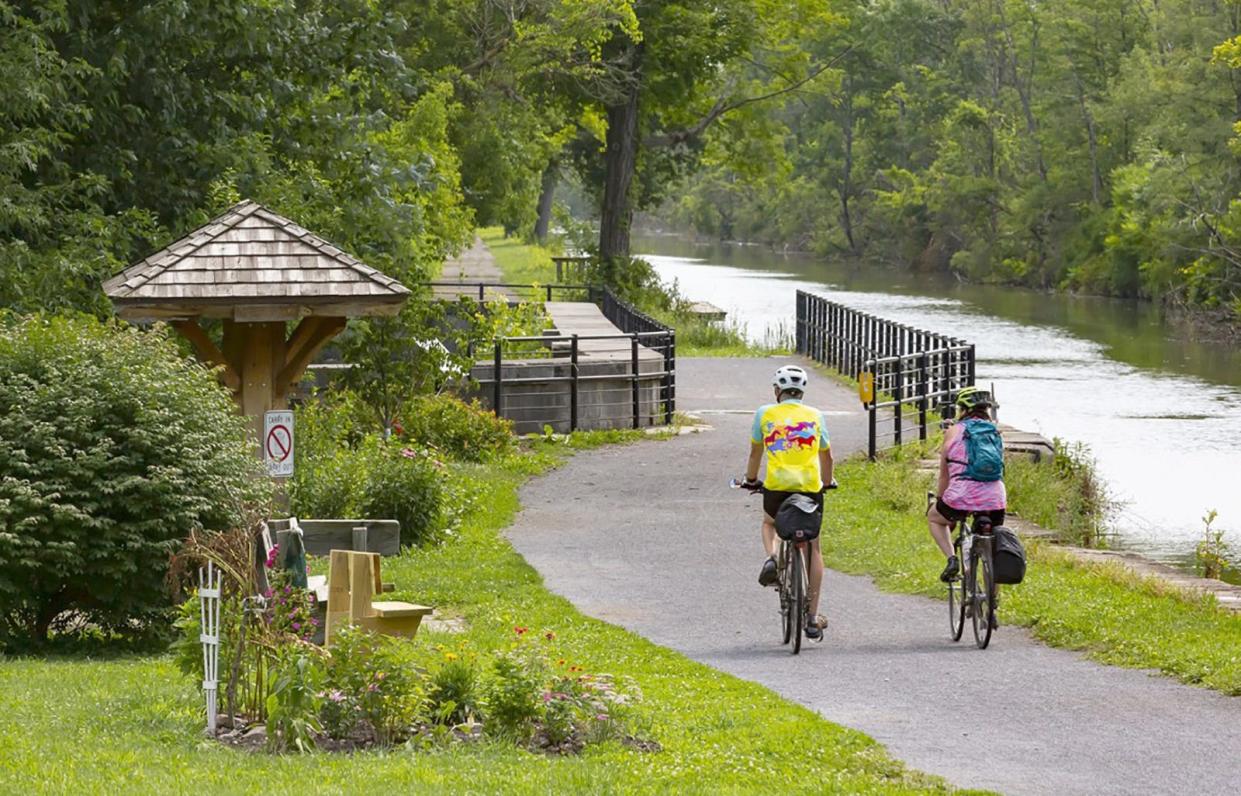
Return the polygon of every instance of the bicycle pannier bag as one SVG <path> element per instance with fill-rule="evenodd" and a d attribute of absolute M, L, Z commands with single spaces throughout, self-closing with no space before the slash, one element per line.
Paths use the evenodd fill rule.
<path fill-rule="evenodd" d="M 973 419 L 964 421 L 964 443 L 966 455 L 964 478 L 971 481 L 990 482 L 1001 480 L 1004 472 L 1003 443 L 1000 433 L 994 424 L 984 420 Z"/>
<path fill-rule="evenodd" d="M 803 542 L 814 540 L 819 536 L 822 519 L 822 507 L 817 501 L 808 496 L 800 494 L 792 494 L 782 502 L 775 518 L 777 532 L 781 539 L 788 541 Z"/>
<path fill-rule="evenodd" d="M 994 579 L 997 584 L 1017 584 L 1022 582 L 1026 571 L 1026 554 L 1017 534 L 1004 526 L 993 528 L 994 541 L 993 546 L 993 563 Z"/>

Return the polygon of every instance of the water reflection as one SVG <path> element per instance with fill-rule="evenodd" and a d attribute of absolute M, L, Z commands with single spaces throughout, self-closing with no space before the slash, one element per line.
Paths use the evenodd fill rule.
<path fill-rule="evenodd" d="M 1126 504 L 1114 520 L 1118 546 L 1134 548 L 1160 559 L 1184 563 L 1202 532 L 1201 518 L 1209 508 L 1219 509 L 1218 526 L 1241 533 L 1241 350 L 1234 346 L 1181 339 L 1163 327 L 1158 309 L 1146 303 L 1055 295 L 987 286 L 963 285 L 938 277 L 873 269 L 855 269 L 802 257 L 785 257 L 754 247 L 716 246 L 698 248 L 677 238 L 640 239 L 639 245 L 665 280 L 677 281 L 685 295 L 721 306 L 755 338 L 769 327 L 791 328 L 794 289 L 807 289 L 870 313 L 964 338 L 977 343 L 980 382 L 995 382 L 1006 423 L 1090 446 L 1111 489 Z"/>

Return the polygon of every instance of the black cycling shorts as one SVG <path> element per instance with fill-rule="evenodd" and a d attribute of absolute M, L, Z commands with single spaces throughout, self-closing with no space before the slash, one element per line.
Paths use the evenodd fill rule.
<path fill-rule="evenodd" d="M 822 492 L 796 492 L 765 490 L 763 492 L 763 509 L 767 517 L 774 519 L 781 505 L 785 499 L 794 494 L 803 494 L 815 500 L 820 510 L 822 510 L 823 506 L 824 497 Z"/>
<path fill-rule="evenodd" d="M 957 509 L 952 507 L 944 502 L 942 498 L 938 498 L 936 502 L 936 510 L 946 519 L 954 523 L 963 521 L 969 517 L 973 512 Z M 1002 509 L 986 512 L 989 516 L 993 526 L 1002 526 L 1006 517 L 1006 511 Z"/>

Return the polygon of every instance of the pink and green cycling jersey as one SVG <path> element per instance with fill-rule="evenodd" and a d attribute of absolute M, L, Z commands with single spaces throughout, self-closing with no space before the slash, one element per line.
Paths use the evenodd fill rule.
<path fill-rule="evenodd" d="M 1006 489 L 1003 480 L 986 482 L 969 480 L 964 477 L 967 453 L 963 431 L 955 431 L 946 445 L 946 452 L 948 460 L 949 484 L 942 497 L 943 501 L 949 506 L 960 511 L 989 511 L 1006 509 Z"/>

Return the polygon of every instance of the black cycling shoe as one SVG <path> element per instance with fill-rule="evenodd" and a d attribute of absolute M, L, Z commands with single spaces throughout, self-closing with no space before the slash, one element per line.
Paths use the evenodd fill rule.
<path fill-rule="evenodd" d="M 777 567 L 774 557 L 770 557 L 764 563 L 761 570 L 758 581 L 761 586 L 770 586 L 776 583 L 777 579 Z"/>
<path fill-rule="evenodd" d="M 958 576 L 960 569 L 958 558 L 954 555 L 949 557 L 945 568 L 940 576 L 940 580 L 946 583 L 952 581 Z"/>
<path fill-rule="evenodd" d="M 805 635 L 808 638 L 812 640 L 817 641 L 822 638 L 823 632 L 820 628 L 812 624 L 807 624 L 804 629 Z"/>

